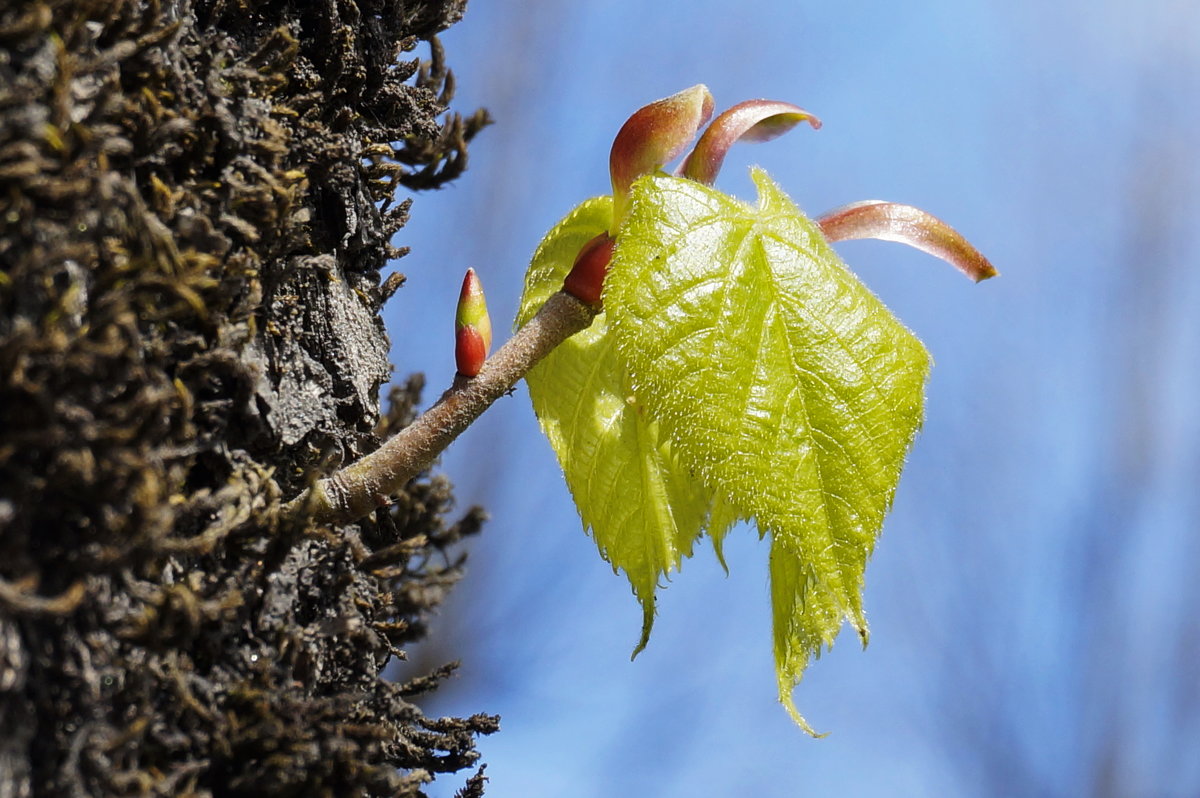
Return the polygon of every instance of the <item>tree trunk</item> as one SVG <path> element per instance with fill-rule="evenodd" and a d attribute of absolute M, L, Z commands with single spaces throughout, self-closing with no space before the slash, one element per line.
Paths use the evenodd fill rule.
<path fill-rule="evenodd" d="M 385 663 L 425 631 L 425 618 L 457 576 L 461 563 L 448 548 L 480 527 L 480 510 L 447 523 L 451 489 L 441 477 L 419 477 L 390 505 L 360 523 L 330 528 L 280 521 L 279 506 L 333 466 L 361 456 L 410 419 L 420 380 L 395 391 L 389 414 L 380 419 L 378 393 L 391 372 L 379 310 L 401 280 L 379 283 L 392 236 L 406 221 L 407 202 L 392 204 L 396 189 L 435 187 L 464 169 L 467 142 L 488 119 L 443 116 L 453 85 L 434 35 L 462 16 L 464 0 L 335 0 L 247 3 L 230 0 L 0 0 L 0 796 L 101 795 L 418 795 L 430 777 L 475 764 L 474 736 L 496 730 L 496 717 L 427 719 L 409 700 L 436 685 L 448 668 L 401 685 L 379 678 Z M 404 60 L 422 39 L 431 43 L 431 61 Z M 481 768 L 460 794 L 482 794 Z"/>

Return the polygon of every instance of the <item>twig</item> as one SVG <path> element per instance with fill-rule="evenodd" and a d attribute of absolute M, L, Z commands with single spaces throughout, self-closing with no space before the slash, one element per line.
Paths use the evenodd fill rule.
<path fill-rule="evenodd" d="M 506 393 L 538 362 L 563 341 L 591 324 L 599 310 L 560 290 L 498 351 L 486 361 L 478 375 L 472 378 L 456 377 L 454 384 L 431 408 L 373 452 L 307 489 L 283 508 L 283 518 L 298 522 L 308 519 L 317 524 L 347 524 L 365 516 L 387 502 L 388 498 L 424 469 L 498 398 Z"/>

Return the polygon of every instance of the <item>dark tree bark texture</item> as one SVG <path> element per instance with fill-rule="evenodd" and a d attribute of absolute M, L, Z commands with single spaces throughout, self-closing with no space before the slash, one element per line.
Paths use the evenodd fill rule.
<path fill-rule="evenodd" d="M 44 0 L 0 0 L 0 796 L 418 795 L 431 777 L 476 765 L 475 736 L 496 730 L 496 717 L 428 718 L 410 701 L 435 686 L 450 668 L 399 685 L 379 678 L 384 664 L 425 632 L 425 620 L 460 572 L 453 544 L 480 527 L 480 510 L 448 522 L 451 494 L 445 479 L 422 475 L 387 508 L 356 524 L 329 528 L 281 521 L 280 504 L 335 466 L 359 457 L 412 417 L 419 381 L 394 392 L 390 412 L 381 419 L 377 394 L 391 372 L 379 310 L 401 281 L 379 282 L 393 235 L 406 221 L 407 203 L 392 202 L 397 189 L 434 187 L 462 172 L 468 141 L 488 119 L 444 114 L 454 89 L 435 35 L 462 16 L 464 0 Z M 408 54 L 428 40 L 433 56 L 424 64 Z M 459 794 L 482 794 L 480 769 Z"/>

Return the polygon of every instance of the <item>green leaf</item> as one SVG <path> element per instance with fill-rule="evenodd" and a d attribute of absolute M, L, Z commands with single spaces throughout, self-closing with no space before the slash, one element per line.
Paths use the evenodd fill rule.
<path fill-rule="evenodd" d="M 921 343 L 848 271 L 817 229 L 763 172 L 754 171 L 760 201 L 753 207 L 693 181 L 665 176 L 647 177 L 636 183 L 630 215 L 621 228 L 603 296 L 620 361 L 629 372 L 634 395 L 661 428 L 680 463 L 733 510 L 726 515 L 753 518 L 762 533 L 771 535 L 771 576 L 776 664 L 782 701 L 799 724 L 809 729 L 792 704 L 791 692 L 809 660 L 831 644 L 844 619 L 854 624 L 865 643 L 867 628 L 862 606 L 863 573 L 893 496 L 908 448 L 920 424 L 929 357 Z"/>
<path fill-rule="evenodd" d="M 604 314 L 600 314 L 590 327 L 567 340 L 531 370 L 526 379 L 537 416 L 554 449 L 586 529 L 590 530 L 604 558 L 626 574 L 643 608 L 643 629 L 634 656 L 646 645 L 654 616 L 655 590 L 661 578 L 679 566 L 682 556 L 690 556 L 694 539 L 700 534 L 710 502 L 706 490 L 676 465 L 668 445 L 634 399 Z M 529 320 L 562 283 L 580 249 L 594 236 L 607 230 L 612 216 L 610 197 L 587 200 L 553 229 L 539 246 L 528 272 L 517 321 L 518 327 Z"/>

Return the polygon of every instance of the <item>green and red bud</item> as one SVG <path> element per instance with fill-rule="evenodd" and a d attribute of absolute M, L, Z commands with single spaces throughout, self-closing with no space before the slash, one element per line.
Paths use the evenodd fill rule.
<path fill-rule="evenodd" d="M 492 328 L 481 283 L 473 268 L 468 268 L 463 281 L 457 308 L 455 323 L 455 357 L 458 373 L 466 377 L 474 377 L 479 373 L 489 353 L 492 339 Z"/>
<path fill-rule="evenodd" d="M 601 233 L 582 247 L 574 262 L 572 269 L 564 280 L 563 290 L 588 305 L 597 308 L 601 307 L 603 283 L 612 258 L 616 240 L 607 233 Z"/>
<path fill-rule="evenodd" d="M 743 102 L 733 106 L 716 117 L 701 136 L 692 152 L 688 155 L 678 171 L 680 175 L 705 184 L 713 184 L 730 147 L 738 141 L 768 141 L 784 134 L 805 120 L 815 129 L 822 127 L 820 120 L 800 107 L 787 102 L 757 99 Z"/>
<path fill-rule="evenodd" d="M 829 242 L 870 238 L 906 244 L 950 263 L 976 282 L 996 276 L 998 272 L 986 258 L 959 233 L 946 223 L 926 212 L 912 206 L 875 200 L 847 204 L 820 217 L 816 221 Z"/>
<path fill-rule="evenodd" d="M 610 155 L 610 173 L 613 191 L 613 223 L 609 231 L 615 234 L 628 209 L 629 198 L 632 185 L 641 176 L 652 173 L 682 153 L 701 127 L 711 118 L 714 108 L 713 98 L 705 85 L 699 84 L 671 96 L 646 105 L 630 116 L 615 137 Z"/>

